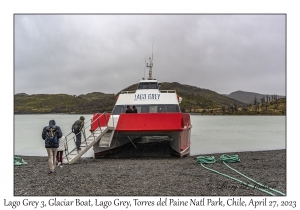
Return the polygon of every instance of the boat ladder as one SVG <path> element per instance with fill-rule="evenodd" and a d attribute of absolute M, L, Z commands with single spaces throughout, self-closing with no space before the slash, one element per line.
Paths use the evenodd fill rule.
<path fill-rule="evenodd" d="M 107 129 L 106 131 L 101 138 L 100 142 L 99 143 L 99 147 L 110 147 L 110 146 L 114 133 L 115 130 L 114 127 L 109 127 L 105 128 Z"/>
<path fill-rule="evenodd" d="M 68 134 L 65 138 L 65 151 L 63 157 L 63 164 L 72 164 L 74 163 L 83 155 L 94 145 L 100 140 L 99 145 L 101 147 L 109 147 L 111 143 L 113 136 L 115 128 L 114 127 L 106 126 L 100 126 L 95 130 L 87 137 L 86 136 L 86 130 L 88 130 L 93 122 L 87 126 L 83 128 L 81 132 L 77 134 L 78 135 L 82 135 L 83 137 L 83 141 L 82 141 L 80 146 L 80 150 L 77 150 L 76 146 L 76 134 L 72 133 L 72 132 Z M 92 121 L 88 120 L 88 121 L 84 123 L 86 124 Z M 95 121 L 98 119 L 94 120 Z"/>

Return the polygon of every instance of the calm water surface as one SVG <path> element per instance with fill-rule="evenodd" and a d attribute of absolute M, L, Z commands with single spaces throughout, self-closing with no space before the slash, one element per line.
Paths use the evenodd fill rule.
<path fill-rule="evenodd" d="M 191 155 L 229 152 L 250 151 L 285 149 L 286 147 L 286 116 L 192 116 L 192 138 Z"/>
<path fill-rule="evenodd" d="M 192 126 L 193 124 L 191 139 L 191 155 L 246 151 L 256 151 L 265 150 L 286 149 L 286 116 L 211 116 L 191 115 Z M 14 115 L 14 151 L 15 155 L 37 156 L 48 156 L 44 147 L 44 141 L 41 137 L 42 130 L 44 126 L 48 125 L 49 120 L 54 119 L 61 128 L 64 136 L 71 132 L 71 126 L 75 120 L 79 119 L 81 115 L 47 114 L 41 115 Z M 88 157 L 93 157 L 93 150 L 91 149 L 83 156 Z M 87 121 L 93 115 L 83 115 Z"/>

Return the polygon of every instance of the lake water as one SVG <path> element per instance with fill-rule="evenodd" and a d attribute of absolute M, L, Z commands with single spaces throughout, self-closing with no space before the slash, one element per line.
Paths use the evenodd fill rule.
<path fill-rule="evenodd" d="M 246 151 L 256 151 L 282 149 L 286 148 L 286 116 L 211 116 L 191 115 L 192 126 L 191 145 L 191 155 L 196 155 L 218 153 L 222 153 Z M 44 114 L 40 115 L 14 115 L 14 155 L 37 156 L 48 156 L 44 147 L 44 142 L 41 137 L 42 130 L 44 126 L 48 125 L 49 120 L 54 119 L 61 128 L 64 136 L 71 132 L 71 125 L 82 115 L 52 114 Z M 83 157 L 93 157 L 93 150 L 91 148 Z M 87 121 L 93 115 L 83 115 Z"/>

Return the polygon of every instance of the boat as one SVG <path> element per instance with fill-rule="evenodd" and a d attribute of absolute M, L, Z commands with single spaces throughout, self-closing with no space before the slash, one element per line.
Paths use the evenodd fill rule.
<path fill-rule="evenodd" d="M 149 75 L 147 79 L 145 77 L 139 82 L 135 91 L 121 91 L 117 98 L 115 105 L 111 113 L 95 113 L 93 116 L 90 131 L 95 134 L 94 140 L 99 139 L 93 146 L 94 154 L 95 158 L 100 158 L 121 149 L 128 144 L 134 144 L 139 142 L 150 143 L 160 140 L 168 141 L 172 154 L 182 157 L 190 154 L 190 139 L 192 126 L 191 124 L 190 115 L 186 113 L 182 113 L 179 105 L 183 99 L 173 90 L 160 90 L 160 83 L 152 77 L 153 54 L 146 66 L 149 71 Z M 131 109 L 134 105 L 138 113 L 126 113 L 128 105 Z"/>

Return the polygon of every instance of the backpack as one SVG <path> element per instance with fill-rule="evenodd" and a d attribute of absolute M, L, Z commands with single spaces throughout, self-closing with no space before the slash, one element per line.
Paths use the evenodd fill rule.
<path fill-rule="evenodd" d="M 72 132 L 76 134 L 77 133 L 79 132 L 79 127 L 80 129 L 79 125 L 75 124 L 73 124 L 72 127 Z"/>
<path fill-rule="evenodd" d="M 47 126 L 46 131 L 46 138 L 45 140 L 47 145 L 52 146 L 57 145 L 59 144 L 56 130 L 56 126 Z"/>

